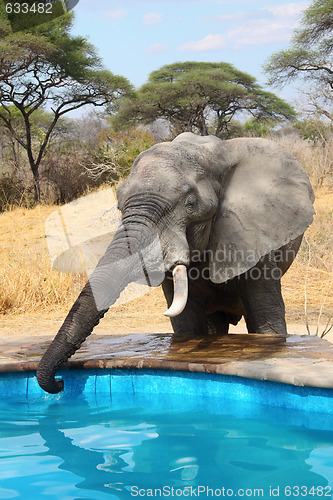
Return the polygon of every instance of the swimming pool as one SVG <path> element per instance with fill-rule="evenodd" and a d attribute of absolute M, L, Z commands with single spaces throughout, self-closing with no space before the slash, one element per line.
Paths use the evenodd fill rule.
<path fill-rule="evenodd" d="M 160 370 L 71 370 L 60 373 L 65 382 L 65 392 L 57 395 L 48 395 L 39 388 L 33 372 L 0 374 L 0 498 L 49 499 L 105 499 L 194 497 L 319 498 L 333 498 L 333 390 L 299 387 L 271 382 L 264 382 L 230 376 Z"/>

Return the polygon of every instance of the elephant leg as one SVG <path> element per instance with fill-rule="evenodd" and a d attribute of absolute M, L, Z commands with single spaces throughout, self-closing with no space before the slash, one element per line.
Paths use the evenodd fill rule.
<path fill-rule="evenodd" d="M 175 333 L 179 334 L 200 335 L 204 335 L 208 334 L 207 320 L 204 311 L 203 305 L 193 299 L 190 293 L 189 294 L 186 306 L 183 312 L 177 316 L 170 318 L 173 329 Z M 162 287 L 169 308 L 173 300 L 174 292 L 172 279 L 167 279 L 163 280 Z"/>
<path fill-rule="evenodd" d="M 241 296 L 246 311 L 244 315 L 248 331 L 250 333 L 279 334 L 286 335 L 287 331 L 285 319 L 285 307 L 281 290 L 280 271 L 277 266 L 273 257 L 271 255 L 266 257 L 262 262 L 245 274 L 241 282 Z"/>
<path fill-rule="evenodd" d="M 228 334 L 229 330 L 229 321 L 228 314 L 219 311 L 212 314 L 207 315 L 208 333 L 211 334 L 219 334 L 223 335 Z"/>

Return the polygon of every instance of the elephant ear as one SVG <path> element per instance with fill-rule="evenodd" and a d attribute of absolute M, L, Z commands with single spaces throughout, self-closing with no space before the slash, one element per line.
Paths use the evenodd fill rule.
<path fill-rule="evenodd" d="M 210 279 L 216 283 L 222 283 L 249 270 L 266 254 L 281 247 L 302 234 L 312 222 L 314 211 L 313 206 L 314 194 L 307 175 L 296 159 L 280 146 L 272 141 L 260 139 L 234 139 L 223 142 L 224 158 L 228 157 L 234 161 L 224 172 L 222 180 L 221 199 L 215 218 L 209 250 L 211 255 L 210 268 Z"/>

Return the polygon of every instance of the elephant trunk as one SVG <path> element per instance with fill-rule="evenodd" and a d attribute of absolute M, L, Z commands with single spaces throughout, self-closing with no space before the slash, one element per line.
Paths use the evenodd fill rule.
<path fill-rule="evenodd" d="M 114 304 L 121 293 L 130 282 L 141 280 L 146 274 L 141 249 L 147 247 L 148 238 L 140 241 L 137 240 L 137 232 L 133 235 L 122 227 L 117 232 L 114 239 L 101 259 L 96 268 L 71 309 L 62 326 L 40 362 L 37 371 L 37 379 L 40 386 L 49 393 L 59 393 L 63 388 L 63 380 L 55 378 L 55 373 L 81 345 L 110 307 Z M 160 273 L 158 277 L 159 282 L 153 285 L 159 285 L 165 275 Z"/>
<path fill-rule="evenodd" d="M 40 386 L 46 391 L 53 394 L 60 392 L 63 388 L 63 383 L 62 379 L 55 379 L 55 373 L 79 347 L 104 315 L 107 310 L 98 311 L 90 284 L 88 281 L 68 315 L 58 333 L 44 355 L 38 367 L 37 374 L 37 379 Z"/>

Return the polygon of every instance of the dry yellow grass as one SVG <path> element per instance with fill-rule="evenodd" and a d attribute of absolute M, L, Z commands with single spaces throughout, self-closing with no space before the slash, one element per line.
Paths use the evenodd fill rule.
<path fill-rule="evenodd" d="M 46 242 L 44 224 L 46 218 L 55 208 L 39 206 L 33 210 L 18 208 L 0 215 L 0 230 L 2 235 L 0 249 L 0 309 L 2 314 L 14 314 L 32 312 L 42 310 L 53 310 L 62 309 L 67 306 L 69 300 L 74 300 L 83 283 L 82 276 L 63 274 L 58 272 L 51 268 Z"/>
<path fill-rule="evenodd" d="M 305 295 L 306 297 L 308 318 L 312 325 L 316 323 L 321 313 L 320 324 L 325 325 L 333 311 L 333 250 L 332 246 L 333 240 L 333 191 L 328 188 L 316 189 L 315 209 L 316 213 L 313 223 L 305 234 L 299 253 L 294 263 L 282 280 L 283 290 L 287 311 L 287 321 L 305 322 Z"/>
<path fill-rule="evenodd" d="M 0 231 L 2 236 L 0 247 L 0 308 L 2 316 L 2 327 L 22 328 L 29 325 L 34 325 L 39 328 L 48 325 L 59 325 L 84 284 L 85 276 L 64 274 L 51 269 L 46 243 L 44 224 L 46 218 L 56 207 L 40 206 L 33 209 L 15 209 L 0 215 Z M 311 325 L 315 325 L 322 307 L 321 325 L 325 323 L 333 311 L 332 274 L 333 259 L 332 248 L 332 224 L 333 192 L 326 187 L 316 191 L 316 216 L 313 224 L 306 234 L 311 250 L 311 261 L 308 267 L 308 243 L 304 241 L 300 252 L 295 262 L 283 279 L 283 292 L 286 304 L 288 322 L 305 323 L 304 310 L 304 288 L 307 274 L 307 303 L 308 315 Z M 146 326 L 168 326 L 170 321 L 162 315 L 166 305 L 163 294 L 160 287 L 151 291 L 146 295 L 129 303 L 111 309 L 102 324 L 114 331 L 118 329 L 142 328 Z"/>

